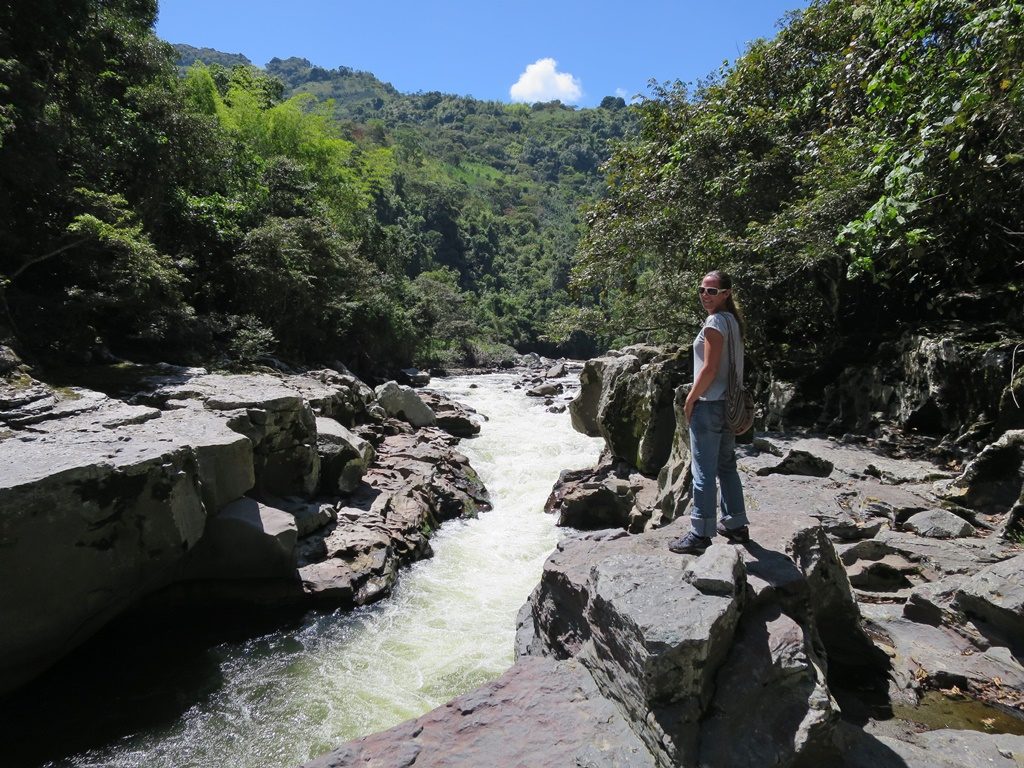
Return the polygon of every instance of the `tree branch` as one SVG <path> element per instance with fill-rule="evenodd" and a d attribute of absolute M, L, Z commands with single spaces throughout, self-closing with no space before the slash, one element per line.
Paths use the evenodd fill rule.
<path fill-rule="evenodd" d="M 83 237 L 62 246 L 54 250 L 44 254 L 30 258 L 11 274 L 8 280 L 12 281 L 15 279 L 28 268 L 43 261 L 47 260 L 79 245 L 90 238 Z"/>

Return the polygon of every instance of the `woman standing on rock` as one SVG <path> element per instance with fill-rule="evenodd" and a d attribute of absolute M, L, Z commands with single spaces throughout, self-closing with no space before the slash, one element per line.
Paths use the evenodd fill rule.
<path fill-rule="evenodd" d="M 735 452 L 735 436 L 726 422 L 726 394 L 733 351 L 730 347 L 730 338 L 737 346 L 735 357 L 739 376 L 742 380 L 744 358 L 741 313 L 732 295 L 732 281 L 729 275 L 716 270 L 705 275 L 698 290 L 700 301 L 708 316 L 694 342 L 694 382 L 685 402 L 684 410 L 689 427 L 693 484 L 693 501 L 691 513 L 691 530 L 684 536 L 672 542 L 669 547 L 674 553 L 701 554 L 709 547 L 716 532 L 735 543 L 745 543 L 750 540 L 741 482 L 737 470 Z M 722 519 L 717 523 L 717 479 L 721 483 Z"/>

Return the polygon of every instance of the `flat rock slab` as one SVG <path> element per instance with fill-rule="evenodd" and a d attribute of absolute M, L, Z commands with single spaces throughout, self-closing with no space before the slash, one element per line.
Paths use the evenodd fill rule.
<path fill-rule="evenodd" d="M 8 410 L 0 411 L 0 422 L 29 434 L 71 430 L 88 432 L 103 429 L 111 429 L 159 417 L 159 411 L 147 407 L 127 404 L 94 391 L 78 388 L 58 391 L 37 383 L 33 389 L 37 396 L 28 402 L 18 403 Z"/>
<path fill-rule="evenodd" d="M 928 538 L 937 538 L 941 539 L 960 538 L 974 535 L 976 531 L 975 527 L 965 520 L 949 511 L 940 509 L 936 509 L 918 513 L 909 518 L 903 525 L 904 529 Z"/>
<path fill-rule="evenodd" d="M 816 437 L 795 437 L 774 433 L 767 433 L 758 439 L 774 447 L 774 456 L 783 456 L 787 450 L 803 451 L 832 464 L 837 471 L 857 477 L 875 477 L 889 484 L 924 484 L 955 477 L 955 473 L 940 469 L 930 462 L 919 460 L 889 458 L 861 445 L 844 443 L 834 440 Z M 770 463 L 779 463 L 770 454 L 767 459 Z"/>
<path fill-rule="evenodd" d="M 658 765 L 613 704 L 601 696 L 592 678 L 578 662 L 533 658 L 521 661 L 500 678 L 417 719 L 349 743 L 307 764 L 303 768 L 340 768 L 350 766 L 373 766 L 377 768 L 476 768 L 483 766 L 520 766 L 531 768 L 566 768 L 574 765 L 595 768 L 653 768 Z"/>
<path fill-rule="evenodd" d="M 1024 737 L 1004 734 L 989 734 L 976 731 L 946 729 L 906 735 L 902 738 L 867 733 L 849 727 L 844 734 L 845 740 L 841 764 L 842 768 L 1018 768 L 1024 764 Z"/>
<path fill-rule="evenodd" d="M 1012 708 L 1020 708 L 1024 702 L 1024 669 L 1005 647 L 993 646 L 984 651 L 951 628 L 917 623 L 899 615 L 898 606 L 866 605 L 862 609 L 871 623 L 873 636 L 885 635 L 892 666 L 891 677 L 900 688 L 915 693 L 924 688 L 951 688 L 955 686 L 979 700 Z"/>
<path fill-rule="evenodd" d="M 251 489 L 254 481 L 252 446 L 247 438 L 231 430 L 222 418 L 198 409 L 162 413 L 142 406 L 129 406 L 101 397 L 87 398 L 93 407 L 67 410 L 62 418 L 36 423 L 0 441 L 0 577 L 6 586 L 0 595 L 0 612 L 6 620 L 1 656 L 20 670 L 2 678 L 13 680 L 77 645 L 129 603 L 169 580 L 182 557 L 202 538 L 208 514 Z"/>
<path fill-rule="evenodd" d="M 987 567 L 979 571 L 962 585 L 955 598 L 955 605 L 965 612 L 990 624 L 1018 645 L 1024 637 L 1024 555 L 1018 555 L 1007 560 Z"/>
<path fill-rule="evenodd" d="M 280 408 L 293 408 L 296 400 L 306 402 L 320 415 L 337 419 L 349 424 L 353 412 L 364 412 L 366 406 L 373 398 L 372 390 L 354 377 L 332 370 L 312 371 L 302 375 L 246 374 L 211 374 L 202 369 L 182 369 L 164 376 L 152 377 L 146 380 L 150 389 L 135 396 L 137 401 L 164 405 L 191 400 L 200 401 L 212 410 L 232 410 L 250 408 L 273 410 Z"/>

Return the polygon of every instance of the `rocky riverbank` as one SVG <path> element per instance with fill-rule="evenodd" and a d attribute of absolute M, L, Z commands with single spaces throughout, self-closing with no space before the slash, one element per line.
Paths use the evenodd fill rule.
<path fill-rule="evenodd" d="M 403 564 L 431 555 L 429 535 L 442 521 L 488 510 L 488 493 L 456 446 L 459 437 L 479 431 L 479 418 L 435 392 L 424 396 L 392 382 L 373 390 L 346 371 L 322 370 L 300 374 L 214 374 L 201 369 L 162 368 L 136 381 L 130 397 L 116 398 L 82 388 L 52 388 L 23 374 L 10 376 L 0 390 L 0 580 L 0 612 L 6 625 L 0 641 L 0 692 L 10 691 L 29 680 L 129 608 L 231 604 L 278 607 L 310 606 L 352 608 L 388 595 Z"/>
<path fill-rule="evenodd" d="M 930 444 L 961 447 L 985 430 L 992 442 L 965 465 L 949 461 L 949 451 L 911 459 L 898 432 L 872 427 L 875 438 L 764 433 L 741 449 L 740 461 L 752 523 L 753 541 L 745 547 L 718 542 L 700 557 L 672 555 L 666 544 L 685 530 L 689 486 L 686 432 L 679 428 L 688 367 L 680 351 L 637 347 L 588 362 L 570 412 L 576 429 L 605 438 L 606 458 L 594 471 L 564 474 L 547 505 L 565 524 L 597 530 L 568 537 L 548 560 L 540 583 L 520 615 L 516 663 L 502 678 L 414 721 L 342 746 L 308 765 L 473 766 L 486 762 L 503 765 L 672 766 L 825 765 L 884 768 L 1022 765 L 1024 759 L 1024 564 L 1018 523 L 1024 510 L 1024 431 L 1012 428 L 1021 416 L 998 408 L 1024 393 L 1017 379 L 957 423 Z M 939 343 L 942 361 L 902 388 L 890 387 L 887 402 L 911 420 L 942 406 L 941 376 L 957 370 L 955 350 Z M 780 424 L 792 396 L 769 402 L 769 419 Z"/>

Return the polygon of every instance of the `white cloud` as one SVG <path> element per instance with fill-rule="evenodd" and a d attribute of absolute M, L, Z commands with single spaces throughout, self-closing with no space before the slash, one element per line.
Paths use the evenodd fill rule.
<path fill-rule="evenodd" d="M 543 102 L 557 99 L 565 103 L 576 103 L 582 98 L 582 86 L 579 80 L 571 74 L 557 71 L 557 60 L 550 58 L 543 58 L 527 66 L 516 83 L 511 86 L 510 93 L 512 101 L 527 102 Z"/>
<path fill-rule="evenodd" d="M 615 88 L 615 95 L 626 100 L 627 96 L 627 91 L 623 88 Z"/>

